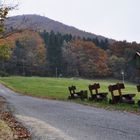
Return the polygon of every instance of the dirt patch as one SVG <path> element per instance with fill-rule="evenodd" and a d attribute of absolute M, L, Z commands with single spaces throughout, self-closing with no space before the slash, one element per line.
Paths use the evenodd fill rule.
<path fill-rule="evenodd" d="M 20 123 L 17 120 L 13 115 L 9 108 L 8 107 L 8 106 L 5 99 L 4 98 L 0 96 L 0 133 L 1 131 L 0 136 L 0 140 L 29 140 L 31 139 L 31 135 L 29 131 Z"/>

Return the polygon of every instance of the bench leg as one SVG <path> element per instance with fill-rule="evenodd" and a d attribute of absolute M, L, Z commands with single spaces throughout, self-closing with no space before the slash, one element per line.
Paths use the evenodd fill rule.
<path fill-rule="evenodd" d="M 138 106 L 140 107 L 140 99 L 138 102 Z"/>

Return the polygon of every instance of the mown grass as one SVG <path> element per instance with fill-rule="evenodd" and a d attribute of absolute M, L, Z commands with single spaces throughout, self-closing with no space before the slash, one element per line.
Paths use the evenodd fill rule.
<path fill-rule="evenodd" d="M 11 88 L 16 91 L 27 95 L 35 96 L 39 97 L 55 99 L 62 100 L 67 100 L 68 94 L 69 96 L 68 86 L 75 85 L 76 85 L 78 91 L 79 90 L 88 90 L 88 87 L 89 84 L 94 84 L 92 83 L 99 82 L 101 86 L 101 87 L 100 91 L 107 92 L 108 92 L 108 85 L 117 83 L 122 81 L 110 79 L 97 79 L 91 80 L 75 78 L 54 78 L 34 77 L 22 77 L 14 76 L 12 77 L 2 77 L 0 78 L 0 82 Z M 129 105 L 125 104 L 111 105 L 108 104 L 108 101 L 98 102 L 92 101 L 92 102 L 87 100 L 85 101 L 76 100 L 75 102 L 81 103 L 87 105 L 91 105 L 99 107 L 107 108 L 112 109 L 126 110 L 131 111 L 139 111 L 138 106 L 136 105 Z M 125 82 L 125 90 L 123 90 L 123 93 L 134 93 L 136 94 L 135 99 L 136 103 L 140 98 L 140 94 L 138 92 L 137 94 L 136 84 Z M 110 92 L 108 96 L 109 98 L 111 97 Z M 89 92 L 89 90 L 88 93 L 90 96 Z"/>

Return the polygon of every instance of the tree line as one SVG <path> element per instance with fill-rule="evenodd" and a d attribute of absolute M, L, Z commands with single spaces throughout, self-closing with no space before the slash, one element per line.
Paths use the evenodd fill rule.
<path fill-rule="evenodd" d="M 105 50 L 107 49 L 108 45 L 109 44 L 107 39 L 103 40 L 99 40 L 98 38 L 92 38 L 94 39 L 88 38 L 84 38 L 73 36 L 70 34 L 64 34 L 64 35 L 58 32 L 59 33 L 55 33 L 52 31 L 49 33 L 45 31 L 41 33 L 40 34 L 43 39 L 45 43 L 46 49 L 46 60 L 48 63 L 47 68 L 50 76 L 62 75 L 67 76 L 83 76 L 87 75 L 88 77 L 88 73 L 84 75 L 80 74 L 80 73 L 80 70 L 77 70 L 74 66 L 77 60 L 76 59 L 76 53 L 77 55 L 81 53 L 81 57 L 80 57 L 82 60 L 82 53 L 86 53 L 79 50 L 79 52 L 76 51 L 78 50 L 73 50 L 74 52 L 69 52 L 72 50 L 70 49 L 67 48 L 72 48 L 71 45 L 73 44 L 75 46 L 74 44 L 79 41 L 80 45 L 82 45 L 84 46 L 86 43 L 87 42 L 87 46 L 91 44 L 94 49 L 95 46 L 95 52 L 102 49 Z M 69 72 L 69 67 L 72 66 L 71 69 L 73 72 Z M 89 54 L 87 54 L 87 57 L 85 54 L 85 58 L 86 60 Z M 81 66 L 77 65 L 78 69 L 80 69 L 80 67 Z M 80 63 L 85 63 L 81 61 Z M 102 54 L 99 54 L 100 57 Z M 86 69 L 86 64 L 85 67 L 84 69 Z M 91 43 L 88 44 L 88 41 L 89 42 Z M 101 53 L 103 51 L 99 52 Z M 79 57 L 78 55 L 77 57 Z M 76 70 L 74 71 L 74 69 Z M 85 41 L 85 44 L 84 43 Z M 80 47 L 79 48 L 80 50 Z M 87 49 L 88 51 L 88 48 Z M 75 56 L 74 54 L 75 53 Z"/>
<path fill-rule="evenodd" d="M 133 64 L 133 58 L 136 52 L 140 50 L 140 44 L 134 42 L 130 43 L 125 41 L 115 41 L 112 43 L 110 43 L 106 40 L 99 40 L 96 38 L 92 38 L 94 39 L 76 37 L 69 34 L 54 33 L 53 31 L 49 32 L 44 31 L 39 33 L 34 31 L 30 31 L 26 30 L 27 31 L 20 31 L 14 35 L 6 38 L 6 44 L 4 40 L 0 39 L 0 73 L 2 74 L 31 76 L 35 75 L 44 76 L 54 76 L 52 77 L 59 76 L 70 77 L 75 76 L 87 78 L 102 78 L 109 77 L 122 79 L 122 72 L 124 73 L 125 79 L 133 81 L 139 81 L 139 76 L 136 68 Z"/>

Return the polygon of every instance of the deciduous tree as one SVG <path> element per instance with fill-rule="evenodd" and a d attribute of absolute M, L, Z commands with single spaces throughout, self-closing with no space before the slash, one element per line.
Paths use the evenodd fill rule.
<path fill-rule="evenodd" d="M 75 40 L 71 42 L 66 44 L 65 45 L 63 49 L 63 53 L 64 59 L 65 59 L 67 64 L 67 68 L 68 74 L 74 75 L 77 76 L 77 75 L 83 77 L 89 77 L 87 78 L 100 77 L 107 76 L 109 73 L 109 69 L 107 65 L 107 55 L 105 51 L 97 47 L 96 47 L 94 43 L 87 41 L 79 40 Z"/>

